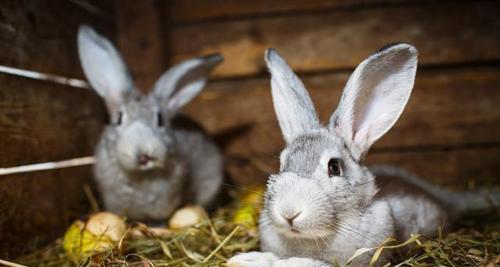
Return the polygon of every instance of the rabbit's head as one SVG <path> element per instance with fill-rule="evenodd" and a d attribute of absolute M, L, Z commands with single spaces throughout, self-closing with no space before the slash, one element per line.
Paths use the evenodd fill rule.
<path fill-rule="evenodd" d="M 266 51 L 265 59 L 271 74 L 272 96 L 275 110 L 286 144 L 280 156 L 280 173 L 270 176 L 267 186 L 265 201 L 264 217 L 270 221 L 261 221 L 261 227 L 274 227 L 285 235 L 308 238 L 321 238 L 334 233 L 341 226 L 355 228 L 355 225 L 345 225 L 370 204 L 377 191 L 373 175 L 362 164 L 362 159 L 372 144 L 386 133 L 394 124 L 402 112 L 412 91 L 417 64 L 417 50 L 408 44 L 396 44 L 379 51 L 365 59 L 356 69 L 348 80 L 337 109 L 331 116 L 327 125 L 323 126 L 319 121 L 312 102 L 301 80 L 296 76 L 283 58 L 273 48 Z"/>
<path fill-rule="evenodd" d="M 197 95 L 206 84 L 209 73 L 216 65 L 222 61 L 222 57 L 218 55 L 200 58 L 196 58 L 179 63 L 162 75 L 149 94 L 144 94 L 136 89 L 125 64 L 121 57 L 110 41 L 96 33 L 93 29 L 87 26 L 81 26 L 78 35 L 78 45 L 80 60 L 85 74 L 91 86 L 105 101 L 110 117 L 110 124 L 107 128 L 103 137 L 107 140 L 105 147 L 110 157 L 115 157 L 122 168 L 131 171 L 149 170 L 164 167 L 175 154 L 176 147 L 174 134 L 170 126 L 170 121 L 177 111 Z"/>

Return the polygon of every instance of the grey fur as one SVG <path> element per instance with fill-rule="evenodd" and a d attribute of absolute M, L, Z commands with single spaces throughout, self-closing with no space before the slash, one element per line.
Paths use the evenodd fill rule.
<path fill-rule="evenodd" d="M 129 73 L 119 54 L 110 42 L 87 26 L 81 26 L 78 35 L 79 54 L 83 69 L 91 85 L 105 100 L 112 122 L 105 128 L 95 152 L 96 162 L 94 169 L 95 178 L 106 209 L 136 220 L 164 220 L 179 206 L 187 202 L 208 207 L 214 200 L 221 186 L 223 177 L 222 164 L 222 156 L 215 144 L 200 128 L 188 126 L 194 122 L 183 120 L 189 124 L 177 123 L 182 120 L 176 112 L 199 93 L 207 82 L 207 78 L 211 70 L 222 61 L 222 57 L 217 55 L 209 57 L 187 60 L 173 67 L 161 77 L 150 94 L 145 95 L 136 90 Z M 141 156 L 146 160 L 140 161 Z"/>
<path fill-rule="evenodd" d="M 443 223 L 448 224 L 457 214 L 466 211 L 462 206 L 454 208 L 450 204 L 452 194 L 429 184 L 418 178 L 406 173 L 385 171 L 385 174 L 402 176 L 388 178 L 390 186 L 379 187 L 378 181 L 383 177 L 376 177 L 361 162 L 371 145 L 390 129 L 403 111 L 412 90 L 417 64 L 417 50 L 408 44 L 396 44 L 380 51 L 364 60 L 356 69 L 348 81 L 338 107 L 332 115 L 328 125 L 324 127 L 319 124 L 311 101 L 304 87 L 282 58 L 273 50 L 268 50 L 265 57 L 272 76 L 271 83 L 273 100 L 279 122 L 287 145 L 280 155 L 280 173 L 270 176 L 267 185 L 263 209 L 259 226 L 262 252 L 253 252 L 234 256 L 227 262 L 232 266 L 248 267 L 289 266 L 299 267 L 314 266 L 326 267 L 338 263 L 343 266 L 358 248 L 375 247 L 388 237 L 406 238 L 412 233 L 434 234 Z M 328 163 L 330 159 L 340 159 L 342 171 L 338 174 L 329 172 Z M 354 260 L 350 266 L 367 266 L 371 256 L 369 252 Z M 390 255 L 383 254 L 379 263 L 389 260 Z M 415 192 L 404 191 L 409 189 Z"/>

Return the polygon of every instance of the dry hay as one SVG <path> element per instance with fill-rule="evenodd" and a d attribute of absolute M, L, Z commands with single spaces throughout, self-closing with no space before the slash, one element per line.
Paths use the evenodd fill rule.
<path fill-rule="evenodd" d="M 227 259 L 239 252 L 258 250 L 259 244 L 256 228 L 236 224 L 233 219 L 236 211 L 241 210 L 237 203 L 231 206 L 219 209 L 213 214 L 211 219 L 206 218 L 203 222 L 191 228 L 162 237 L 157 236 L 142 225 L 131 227 L 130 232 L 141 230 L 143 237 L 125 238 L 112 249 L 81 261 L 78 266 L 223 266 Z M 421 236 L 415 236 L 407 242 L 404 254 L 391 240 L 372 250 L 378 251 L 391 249 L 396 251 L 393 263 L 383 266 L 484 266 L 491 267 L 500 265 L 500 215 L 494 215 L 475 216 L 474 220 L 463 220 L 459 228 L 445 236 L 439 234 L 437 238 L 428 238 Z M 65 254 L 61 244 L 63 240 L 59 239 L 49 246 L 30 255 L 20 258 L 16 262 L 29 266 L 75 266 Z"/>

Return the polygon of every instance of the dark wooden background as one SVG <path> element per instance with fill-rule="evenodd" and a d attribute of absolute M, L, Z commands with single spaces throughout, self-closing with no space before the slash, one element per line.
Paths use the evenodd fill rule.
<path fill-rule="evenodd" d="M 206 90 L 183 110 L 198 121 L 221 142 L 226 157 L 228 174 L 239 184 L 264 181 L 268 174 L 277 170 L 278 158 L 283 143 L 272 105 L 269 86 L 269 76 L 264 68 L 263 51 L 272 46 L 285 56 L 309 89 L 321 119 L 326 120 L 336 104 L 347 78 L 360 61 L 375 50 L 389 43 L 402 41 L 414 44 L 421 53 L 415 88 L 409 103 L 399 122 L 372 150 L 367 159 L 368 163 L 393 164 L 404 167 L 436 183 L 458 189 L 499 184 L 500 152 L 500 1 L 362 0 L 319 0 L 311 1 L 289 0 L 178 0 L 164 1 L 142 0 L 5 0 L 0 6 L 0 64 L 25 69 L 79 78 L 83 78 L 76 51 L 76 31 L 79 24 L 88 23 L 116 42 L 128 63 L 140 88 L 146 92 L 162 72 L 170 65 L 185 59 L 220 51 L 226 60 L 215 72 Z M 91 155 L 106 117 L 102 102 L 92 91 L 0 73 L 0 168 Z M 73 219 L 89 211 L 89 203 L 83 191 L 84 186 L 91 183 L 90 166 L 70 169 L 4 176 L 0 178 L 0 258 L 11 258 L 23 253 L 33 244 L 40 244 L 60 234 Z"/>
<path fill-rule="evenodd" d="M 171 18 L 166 34 L 169 46 L 167 57 L 173 62 L 201 54 L 219 51 L 225 55 L 225 62 L 216 70 L 214 80 L 202 94 L 184 110 L 216 135 L 238 127 L 247 129 L 225 147 L 230 173 L 239 180 L 262 181 L 270 172 L 277 169 L 277 155 L 284 145 L 272 106 L 269 87 L 269 76 L 265 71 L 263 53 L 266 48 L 275 47 L 301 76 L 312 97 L 321 118 L 325 121 L 335 107 L 347 78 L 359 62 L 374 51 L 389 43 L 401 41 L 415 45 L 419 51 L 419 68 L 414 92 L 402 117 L 391 131 L 375 145 L 368 157 L 368 163 L 382 163 L 399 165 L 440 184 L 463 188 L 472 183 L 479 184 L 499 183 L 500 153 L 500 44 L 500 1 L 427 1 L 369 0 L 305 1 L 285 0 L 281 1 L 175 0 L 168 8 L 166 17 Z"/>
<path fill-rule="evenodd" d="M 8 167 L 91 155 L 106 116 L 100 99 L 90 90 L 71 87 L 58 84 L 0 73 L 0 167 Z M 91 4 L 91 8 L 77 4 L 73 1 L 33 0 L 7 0 L 0 3 L 0 64 L 18 68 L 79 78 L 83 78 L 76 49 L 76 32 L 80 23 L 90 23 L 107 35 L 115 34 L 115 18 L 113 5 L 104 1 L 82 1 Z M 14 257 L 61 234 L 69 223 L 78 216 L 88 212 L 89 203 L 82 188 L 91 181 L 90 167 L 79 167 L 69 169 L 0 176 L 0 258 L 9 258 Z"/>

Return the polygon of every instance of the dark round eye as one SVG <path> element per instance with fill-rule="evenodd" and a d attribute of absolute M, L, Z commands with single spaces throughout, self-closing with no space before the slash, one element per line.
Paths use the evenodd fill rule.
<path fill-rule="evenodd" d="M 333 158 L 328 161 L 328 175 L 329 177 L 336 176 L 340 176 L 343 174 L 341 161 L 342 160 Z"/>
<path fill-rule="evenodd" d="M 117 119 L 115 124 L 117 125 L 121 125 L 122 124 L 123 116 L 123 112 L 120 111 L 118 114 Z"/>
<path fill-rule="evenodd" d="M 157 116 L 157 123 L 158 127 L 163 127 L 164 125 L 163 117 L 160 111 L 159 113 L 158 111 Z"/>

